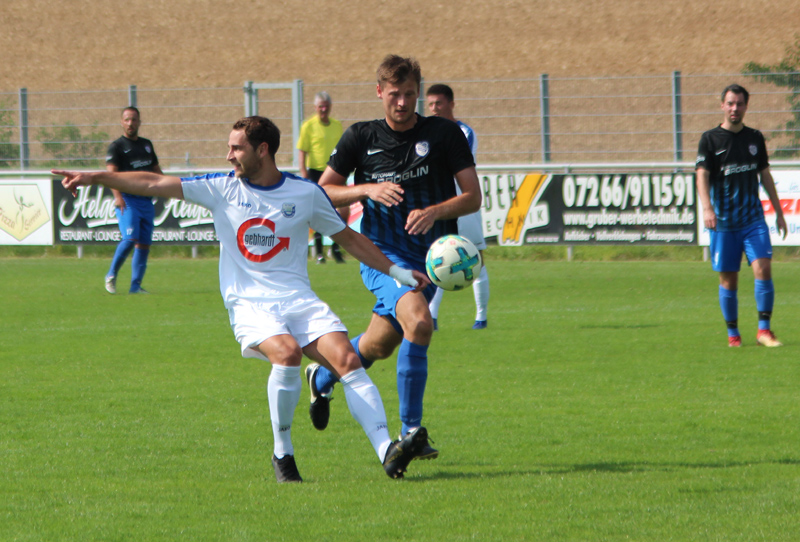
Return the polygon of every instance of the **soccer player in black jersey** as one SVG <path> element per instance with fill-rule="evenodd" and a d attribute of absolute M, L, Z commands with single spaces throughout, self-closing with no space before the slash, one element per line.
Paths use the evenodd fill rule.
<path fill-rule="evenodd" d="M 743 87 L 734 84 L 723 89 L 721 106 L 724 116 L 722 124 L 701 136 L 696 164 L 698 195 L 702 207 L 704 224 L 710 231 L 710 246 L 713 269 L 720 273 L 719 303 L 728 328 L 729 347 L 741 347 L 741 338 L 738 326 L 738 302 L 737 291 L 742 252 L 746 255 L 754 273 L 756 306 L 758 313 L 757 343 L 769 347 L 782 346 L 769 327 L 774 301 L 774 289 L 771 273 L 772 246 L 759 193 L 759 181 L 765 190 L 776 213 L 778 233 L 786 237 L 787 227 L 770 170 L 767 151 L 763 135 L 757 130 L 747 127 L 743 123 L 750 95 Z"/>
<path fill-rule="evenodd" d="M 131 283 L 129 294 L 148 293 L 140 286 L 146 270 L 154 225 L 155 213 L 152 198 L 124 193 L 112 189 L 122 239 L 118 246 L 105 279 L 106 290 L 112 294 L 116 294 L 116 280 L 118 272 L 129 254 L 133 250 Z M 122 171 L 146 171 L 163 174 L 158 161 L 152 142 L 137 135 L 141 123 L 139 109 L 130 105 L 122 111 L 121 123 L 124 135 L 110 144 L 106 156 L 107 170 L 113 172 Z"/>
<path fill-rule="evenodd" d="M 420 92 L 421 72 L 416 60 L 389 54 L 377 70 L 377 96 L 382 100 L 385 119 L 356 123 L 346 130 L 333 153 L 320 181 L 336 207 L 359 201 L 364 205 L 361 232 L 372 241 L 396 264 L 423 271 L 426 253 L 432 242 L 442 235 L 457 233 L 457 217 L 479 211 L 481 196 L 474 160 L 466 138 L 458 125 L 444 118 L 419 116 L 415 111 Z M 351 341 L 366 368 L 397 350 L 397 382 L 403 435 L 421 426 L 424 394 L 428 371 L 427 351 L 433 333 L 433 323 L 428 304 L 435 292 L 435 285 L 418 293 L 391 280 L 383 280 L 374 270 L 361 265 L 362 281 L 377 299 L 367 331 Z M 328 403 L 335 376 L 325 369 L 312 364 L 305 370 L 311 389 L 311 417 L 316 428 L 324 429 L 328 421 Z M 438 456 L 438 451 L 429 446 L 419 458 L 432 459 Z M 350 172 L 354 174 L 354 186 L 345 185 Z M 462 193 L 456 194 L 454 176 Z"/>

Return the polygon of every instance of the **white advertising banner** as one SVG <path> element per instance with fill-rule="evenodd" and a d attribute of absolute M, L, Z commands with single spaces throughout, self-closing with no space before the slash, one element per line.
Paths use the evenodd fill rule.
<path fill-rule="evenodd" d="M 787 225 L 788 234 L 784 240 L 780 237 L 777 230 L 775 210 L 762 186 L 760 192 L 765 214 L 765 219 L 770 230 L 772 246 L 800 246 L 800 170 L 771 170 L 776 186 L 780 202 Z M 698 206 L 698 241 L 700 246 L 709 246 L 710 242 L 709 230 L 704 227 L 702 220 L 702 211 Z"/>
<path fill-rule="evenodd" d="M 530 244 L 599 245 L 627 244 L 650 245 L 670 244 L 695 245 L 697 232 L 695 206 L 694 175 L 674 173 L 642 173 L 620 172 L 564 174 L 537 172 L 524 173 L 500 172 L 480 175 L 483 198 L 482 218 L 485 238 L 502 246 L 518 246 Z"/>
<path fill-rule="evenodd" d="M 9 180 L 0 181 L 0 245 L 53 245 L 53 240 L 51 179 L 46 177 L 41 179 Z"/>

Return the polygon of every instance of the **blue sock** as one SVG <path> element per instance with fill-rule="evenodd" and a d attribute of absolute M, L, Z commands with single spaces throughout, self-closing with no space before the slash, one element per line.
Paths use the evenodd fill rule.
<path fill-rule="evenodd" d="M 318 391 L 323 394 L 327 394 L 331 392 L 335 384 L 338 380 L 331 371 L 326 368 L 321 366 L 317 371 L 315 381 L 316 386 Z M 367 369 L 373 365 L 374 361 L 367 360 L 359 351 L 358 344 L 360 339 L 363 334 L 361 334 L 350 341 L 355 351 L 359 357 L 364 368 Z"/>
<path fill-rule="evenodd" d="M 397 384 L 400 407 L 400 417 L 402 424 L 402 435 L 406 434 L 410 429 L 421 425 L 423 410 L 423 398 L 425 390 L 428 372 L 427 345 L 419 345 L 403 339 L 397 353 Z"/>
<path fill-rule="evenodd" d="M 365 358 L 362 354 L 359 349 L 359 342 L 363 334 L 363 333 L 350 340 L 350 342 L 359 358 L 364 369 L 368 369 L 374 364 L 374 360 L 369 360 Z"/>
<path fill-rule="evenodd" d="M 755 296 L 756 306 L 758 313 L 758 330 L 770 330 L 770 319 L 774 304 L 774 286 L 772 280 L 761 280 L 755 279 Z"/>
<path fill-rule="evenodd" d="M 726 322 L 728 330 L 728 336 L 731 337 L 740 335 L 738 328 L 738 303 L 737 290 L 729 290 L 720 285 L 719 288 L 719 301 L 723 317 Z"/>
<path fill-rule="evenodd" d="M 109 277 L 116 277 L 120 269 L 124 263 L 127 257 L 135 245 L 134 240 L 123 240 L 118 245 L 114 254 L 109 271 L 106 276 Z"/>
<path fill-rule="evenodd" d="M 132 260 L 132 269 L 131 286 L 130 291 L 136 291 L 140 288 L 146 270 L 149 253 L 149 249 L 145 249 L 135 248 Z"/>

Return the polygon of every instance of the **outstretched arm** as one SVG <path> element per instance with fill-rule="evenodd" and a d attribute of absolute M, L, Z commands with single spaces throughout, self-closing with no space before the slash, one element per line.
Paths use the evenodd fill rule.
<path fill-rule="evenodd" d="M 331 237 L 332 240 L 338 244 L 354 257 L 366 265 L 385 274 L 390 276 L 402 284 L 413 287 L 417 291 L 421 291 L 431 283 L 425 274 L 418 271 L 401 268 L 388 259 L 369 239 L 348 227 Z"/>
<path fill-rule="evenodd" d="M 148 172 L 114 172 L 106 171 L 84 172 L 61 170 L 52 170 L 53 175 L 63 175 L 62 186 L 75 195 L 78 187 L 99 184 L 115 190 L 136 195 L 184 199 L 180 177 L 166 176 L 161 174 Z"/>

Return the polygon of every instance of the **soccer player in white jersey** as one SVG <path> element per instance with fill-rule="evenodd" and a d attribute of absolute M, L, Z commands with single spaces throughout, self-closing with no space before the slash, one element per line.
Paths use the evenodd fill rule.
<path fill-rule="evenodd" d="M 274 158 L 280 143 L 280 131 L 268 118 L 246 117 L 235 123 L 229 138 L 227 159 L 233 166 L 233 172 L 182 178 L 147 172 L 83 172 L 52 170 L 55 175 L 64 175 L 62 186 L 76 194 L 78 187 L 96 184 L 138 195 L 185 199 L 211 210 L 220 244 L 220 288 L 235 337 L 241 345 L 242 356 L 268 360 L 272 365 L 267 387 L 274 440 L 273 465 L 278 482 L 301 482 L 291 439 L 291 425 L 301 391 L 301 361 L 303 354 L 341 376 L 348 408 L 366 433 L 388 476 L 401 479 L 410 461 L 429 444 L 424 426 L 393 443 L 389 435 L 385 412 L 379 392 L 363 368 L 338 317 L 312 292 L 307 272 L 307 238 L 309 227 L 330 237 L 361 262 L 418 291 L 430 285 L 424 273 L 395 266 L 370 240 L 346 226 L 323 190 L 314 183 L 277 169 Z"/>
<path fill-rule="evenodd" d="M 483 251 L 486 247 L 481 221 L 481 214 L 480 210 L 474 213 L 458 217 L 458 233 L 472 242 L 481 253 L 481 259 L 484 264 L 477 279 L 473 283 L 473 290 L 476 307 L 476 316 L 472 329 L 485 329 L 488 324 L 488 304 L 490 293 L 488 274 L 483 256 Z M 434 84 L 426 92 L 427 105 L 431 116 L 442 117 L 457 123 L 468 140 L 473 156 L 476 160 L 477 144 L 477 138 L 473 129 L 465 123 L 455 118 L 453 110 L 455 105 L 453 90 L 447 84 Z M 439 309 L 444 293 L 444 289 L 438 288 L 429 306 L 434 324 L 434 330 L 438 329 L 438 317 Z M 461 193 L 457 186 L 457 192 Z"/>

